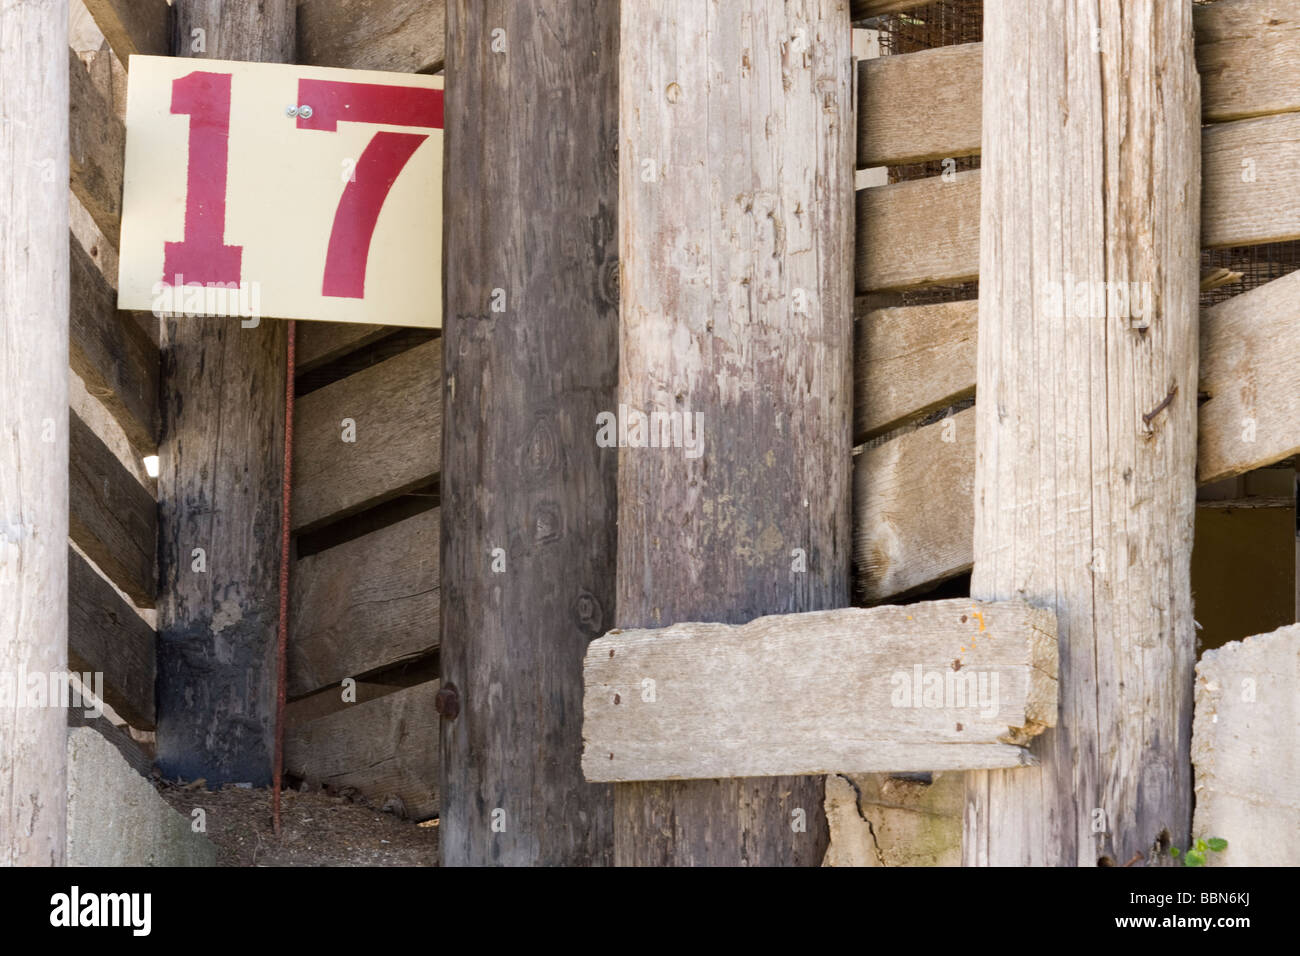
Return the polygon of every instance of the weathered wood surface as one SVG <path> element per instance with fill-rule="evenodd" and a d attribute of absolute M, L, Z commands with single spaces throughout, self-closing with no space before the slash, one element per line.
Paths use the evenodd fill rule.
<path fill-rule="evenodd" d="M 906 12 L 931 2 L 931 0 L 851 0 L 850 5 L 852 20 L 856 21 L 862 19 L 888 14 Z"/>
<path fill-rule="evenodd" d="M 1294 373 L 1294 356 L 1300 351 L 1300 279 L 1292 274 L 1201 312 L 1199 377 L 1198 444 L 1197 482 L 1203 485 L 1279 462 L 1300 452 L 1300 378 Z M 939 426 L 931 425 L 864 450 L 855 467 L 855 540 L 859 591 L 869 600 L 884 600 L 969 570 L 973 560 L 973 503 L 974 447 L 966 443 L 972 432 L 958 426 L 955 445 L 933 445 Z M 975 364 L 959 350 L 940 361 L 924 363 L 915 378 L 900 373 L 891 386 L 872 370 L 876 367 L 859 349 L 855 398 L 857 407 L 898 397 L 897 407 L 921 410 L 947 392 L 940 406 L 969 393 L 975 382 Z M 915 334 L 937 339 L 945 334 L 942 324 Z M 955 341 L 964 337 L 961 323 L 950 333 Z M 932 307 L 914 307 L 917 318 Z"/>
<path fill-rule="evenodd" d="M 295 406 L 294 476 L 292 521 L 295 532 L 305 531 L 387 500 L 427 483 L 439 474 L 441 458 L 442 403 L 440 394 L 442 341 L 437 338 L 303 396 Z M 353 422 L 351 429 L 344 425 L 345 418 Z"/>
<path fill-rule="evenodd" d="M 47 673 L 66 670 L 68 595 L 66 544 L 68 529 L 68 323 L 69 291 L 68 260 L 69 198 L 62 179 L 69 163 L 67 34 L 68 4 L 54 2 L 0 4 L 0 153 L 5 167 L 0 178 L 0 436 L 0 676 L 15 680 L 20 672 Z M 66 717 L 59 708 L 29 706 L 11 695 L 0 709 L 0 865 L 60 866 L 66 857 Z"/>
<path fill-rule="evenodd" d="M 683 620 L 741 623 L 765 614 L 830 609 L 849 604 L 854 119 L 850 24 L 843 3 L 631 0 L 622 4 L 624 38 L 656 37 L 653 43 L 625 42 L 621 49 L 620 100 L 621 402 L 633 409 L 702 416 L 702 444 L 689 457 L 685 448 L 627 448 L 618 471 L 618 626 L 652 627 Z M 819 778 L 630 783 L 616 789 L 616 862 L 620 864 L 820 864 L 828 840 Z"/>
<path fill-rule="evenodd" d="M 433 705 L 439 686 L 436 680 L 391 693 L 369 702 L 349 705 L 343 710 L 285 730 L 285 773 L 339 790 L 353 788 L 375 806 L 414 820 L 423 820 L 439 814 L 438 783 L 438 738 L 439 716 Z"/>
<path fill-rule="evenodd" d="M 154 607 L 157 590 L 155 555 L 157 536 L 157 512 L 154 498 L 118 460 L 111 450 L 74 412 L 64 412 L 69 423 L 70 493 L 69 536 L 139 607 Z"/>
<path fill-rule="evenodd" d="M 295 372 L 301 375 L 334 361 L 395 331 L 394 327 L 349 323 L 311 321 L 302 323 L 297 327 L 295 348 L 296 354 Z"/>
<path fill-rule="evenodd" d="M 979 242 L 980 170 L 953 173 L 949 182 L 940 177 L 870 187 L 856 192 L 856 287 L 858 292 L 885 291 L 970 281 L 979 277 Z"/>
<path fill-rule="evenodd" d="M 81 377 L 90 393 L 100 400 L 141 455 L 153 455 L 157 447 L 158 424 L 159 350 L 132 316 L 117 309 L 115 291 L 78 241 L 70 235 L 70 367 Z"/>
<path fill-rule="evenodd" d="M 962 859 L 969 865 L 1123 865 L 1136 855 L 1154 863 L 1165 840 L 1186 846 L 1191 810 L 1189 747 L 1195 638 L 1189 585 L 1195 503 L 1196 395 L 1199 277 L 1200 106 L 1189 4 L 1127 0 L 1085 9 L 1067 0 L 1020 0 L 985 7 L 984 121 L 973 597 L 980 600 L 1019 598 L 1057 611 L 1060 652 L 1060 723 L 1031 744 L 1041 766 L 968 773 Z M 1138 323 L 1111 307 L 1089 319 L 1050 307 L 1050 289 L 1070 276 L 1090 282 L 1147 283 L 1159 312 Z M 1095 39 L 1103 54 L 1086 55 Z"/>
<path fill-rule="evenodd" d="M 243 328 L 238 320 L 188 318 L 165 321 L 162 336 L 161 421 L 159 495 L 159 573 L 160 577 L 157 718 L 158 763 L 167 777 L 265 785 L 270 782 L 274 732 L 286 345 L 285 323 L 264 320 L 255 328 Z M 173 7 L 174 53 L 223 59 L 289 62 L 294 51 L 294 0 L 178 0 Z M 196 55 L 189 38 L 193 29 L 205 30 L 207 52 Z M 198 570 L 196 549 L 202 549 L 203 570 Z"/>
<path fill-rule="evenodd" d="M 1202 244 L 1207 247 L 1241 246 L 1300 239 L 1300 189 L 1295 188 L 1300 176 L 1300 112 L 1211 125 L 1203 131 L 1204 195 L 1202 213 Z"/>
<path fill-rule="evenodd" d="M 1196 56 L 1202 83 L 1202 118 L 1207 122 L 1219 122 L 1266 114 L 1300 111 L 1300 8 L 1291 0 L 1222 0 L 1195 8 Z"/>
<path fill-rule="evenodd" d="M 125 127 L 104 96 L 94 85 L 85 66 L 70 48 L 67 52 L 70 96 L 70 179 L 72 191 L 93 219 L 109 243 L 116 247 L 119 241 L 122 207 L 125 140 Z"/>
<path fill-rule="evenodd" d="M 167 0 L 82 0 L 112 49 L 124 66 L 129 67 L 129 57 L 134 54 L 157 56 L 171 55 L 169 30 L 170 10 Z"/>
<path fill-rule="evenodd" d="M 1207 309 L 1201 322 L 1200 391 L 1209 397 L 1199 408 L 1198 481 L 1206 483 L 1243 473 L 1282 460 L 1300 452 L 1300 273 L 1293 273 Z"/>
<path fill-rule="evenodd" d="M 854 608 L 762 617 L 743 625 L 688 623 L 655 630 L 617 630 L 590 644 L 584 665 L 583 769 L 587 779 L 606 782 L 1017 767 L 1032 762 L 1023 744 L 1056 721 L 1056 651 L 1055 615 L 1018 602 L 987 603 L 957 599 L 908 605 Z"/>
<path fill-rule="evenodd" d="M 973 489 L 976 442 L 975 413 L 972 407 L 862 451 L 854 463 L 854 521 L 853 535 L 859 599 L 874 603 L 904 594 L 966 571 L 972 564 Z"/>
<path fill-rule="evenodd" d="M 1196 798 L 1194 835 L 1201 838 L 1220 837 L 1229 841 L 1225 852 L 1207 854 L 1208 861 L 1225 866 L 1300 866 L 1300 846 L 1286 836 L 1300 831 L 1300 659 L 1300 625 L 1293 625 L 1206 651 L 1196 667 L 1195 714 L 1192 738 Z"/>
<path fill-rule="evenodd" d="M 975 390 L 978 301 L 968 300 L 916 306 L 885 308 L 869 311 L 855 322 L 854 365 L 854 440 L 856 444 L 910 420 L 974 395 Z"/>
<path fill-rule="evenodd" d="M 80 727 L 92 728 L 108 741 L 122 756 L 132 768 L 145 777 L 151 777 L 153 761 L 140 745 L 129 734 L 125 729 L 112 723 L 105 715 L 87 717 L 84 708 L 68 708 L 67 713 L 67 725 L 69 730 Z"/>
<path fill-rule="evenodd" d="M 858 127 L 857 164 L 859 168 L 916 163 L 979 153 L 981 130 L 980 96 L 982 43 L 967 43 L 911 53 L 878 57 L 860 61 L 858 69 Z"/>
<path fill-rule="evenodd" d="M 439 645 L 439 511 L 433 509 L 295 562 L 293 568 L 287 686 L 290 697 L 299 697 L 327 685 L 434 652 Z"/>
<path fill-rule="evenodd" d="M 442 723 L 441 851 L 443 864 L 609 864 L 612 860 L 612 797 L 608 788 L 586 784 L 580 770 L 581 661 L 588 643 L 614 623 L 616 450 L 596 446 L 595 416 L 617 407 L 618 251 L 616 246 L 619 5 L 581 0 L 457 0 L 449 4 L 446 132 L 447 156 L 444 215 L 446 296 L 444 461 L 441 481 L 442 679 L 459 690 L 460 716 Z M 505 30 L 505 52 L 492 52 L 492 31 Z M 491 312 L 494 288 L 503 290 L 505 312 Z M 492 830 L 496 809 L 504 812 L 504 830 Z M 513 117 L 510 123 L 484 122 L 490 116 Z"/>
<path fill-rule="evenodd" d="M 104 700 L 127 722 L 139 729 L 152 730 L 155 724 L 155 679 L 156 667 L 155 632 L 75 550 L 69 549 L 67 554 L 69 586 L 68 654 L 70 669 L 80 672 L 102 672 L 104 676 Z"/>
<path fill-rule="evenodd" d="M 313 65 L 384 71 L 430 73 L 442 68 L 444 57 L 445 0 L 303 0 L 298 7 L 298 62 Z"/>

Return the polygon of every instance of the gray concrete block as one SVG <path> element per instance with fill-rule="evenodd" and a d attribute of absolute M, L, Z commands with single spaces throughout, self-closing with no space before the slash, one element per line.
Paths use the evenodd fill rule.
<path fill-rule="evenodd" d="M 78 727 L 68 730 L 68 864 L 76 866 L 215 866 L 216 848 L 204 835 L 192 831 L 190 820 L 167 804 L 150 782 L 131 767 L 115 747 L 90 727 Z"/>

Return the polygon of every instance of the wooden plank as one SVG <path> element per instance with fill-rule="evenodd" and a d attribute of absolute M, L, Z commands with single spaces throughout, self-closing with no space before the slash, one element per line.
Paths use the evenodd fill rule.
<path fill-rule="evenodd" d="M 851 19 L 855 21 L 887 14 L 901 13 L 909 11 L 925 5 L 933 0 L 850 0 Z"/>
<path fill-rule="evenodd" d="M 343 710 L 287 730 L 284 743 L 285 772 L 313 783 L 339 789 L 353 788 L 377 806 L 386 805 L 412 820 L 423 820 L 439 814 L 438 775 L 439 756 L 438 737 L 440 719 L 433 703 L 440 684 L 435 681 L 391 693 L 370 702 L 351 705 Z"/>
<path fill-rule="evenodd" d="M 251 329 L 225 318 L 183 318 L 163 323 L 158 557 L 162 596 L 159 605 L 157 760 L 167 778 L 206 779 L 210 786 L 246 782 L 266 787 L 272 780 L 276 706 L 278 597 L 284 447 L 287 323 L 266 321 Z M 294 0 L 175 0 L 175 55 L 268 62 L 291 62 L 294 52 Z M 206 29 L 206 51 L 195 51 L 188 39 L 195 28 Z"/>
<path fill-rule="evenodd" d="M 81 672 L 99 672 L 104 674 L 104 700 L 125 720 L 140 730 L 152 730 L 155 725 L 155 675 L 156 671 L 155 632 L 75 550 L 68 549 L 69 605 L 68 653 L 70 669 Z"/>
<path fill-rule="evenodd" d="M 442 680 L 459 691 L 460 716 L 443 721 L 440 845 L 443 865 L 607 865 L 613 860 L 613 799 L 610 788 L 586 784 L 580 771 L 581 660 L 589 642 L 612 626 L 614 613 L 617 451 L 595 445 L 596 415 L 617 407 L 618 355 L 618 5 L 580 0 L 457 0 L 448 6 L 447 142 L 477 160 L 446 165 L 444 232 L 446 291 L 446 396 L 445 463 L 441 480 Z M 492 31 L 505 31 L 507 53 L 492 53 Z M 491 312 L 493 288 L 505 291 L 505 313 Z M 492 829 L 496 807 L 506 812 L 504 833 Z M 510 123 L 484 123 L 484 116 L 513 116 Z"/>
<path fill-rule="evenodd" d="M 157 516 L 155 499 L 119 461 L 110 448 L 73 412 L 68 412 L 70 455 L 70 537 L 138 607 L 154 607 L 156 593 L 155 552 L 157 537 Z"/>
<path fill-rule="evenodd" d="M 301 375 L 334 361 L 349 353 L 397 331 L 394 327 L 347 323 L 312 321 L 298 324 L 296 338 L 296 374 Z"/>
<path fill-rule="evenodd" d="M 1204 189 L 1202 213 L 1202 244 L 1207 247 L 1231 247 L 1300 239 L 1300 191 L 1295 185 L 1300 175 L 1300 114 L 1292 113 L 1208 126 L 1201 135 Z"/>
<path fill-rule="evenodd" d="M 858 62 L 858 168 L 916 163 L 975 154 L 980 151 L 981 125 L 981 83 L 982 43 L 968 43 L 897 55 L 882 56 Z"/>
<path fill-rule="evenodd" d="M 621 630 L 591 643 L 584 665 L 583 771 L 589 780 L 610 782 L 815 774 L 1009 768 L 1033 763 L 1024 743 L 1056 721 L 1056 616 L 1019 602 L 986 603 L 954 599 L 903 606 L 855 608 L 762 617 L 743 625 L 687 623 L 656 630 Z"/>
<path fill-rule="evenodd" d="M 101 401 L 142 456 L 156 453 L 158 429 L 159 350 L 132 316 L 116 309 L 116 293 L 79 242 L 70 235 L 70 365 L 85 383 L 88 391 Z"/>
<path fill-rule="evenodd" d="M 1209 397 L 1199 409 L 1198 481 L 1206 483 L 1241 474 L 1282 460 L 1300 452 L 1300 376 L 1296 375 L 1300 351 L 1300 273 L 1293 273 L 1205 310 L 1201 326 L 1200 391 Z"/>
<path fill-rule="evenodd" d="M 125 142 L 125 126 L 91 80 L 86 67 L 70 48 L 67 52 L 70 90 L 70 179 L 72 191 L 90 215 L 106 239 L 115 249 L 118 245 L 121 219 Z"/>
<path fill-rule="evenodd" d="M 68 263 L 69 198 L 61 182 L 68 161 L 68 3 L 0 3 L 0 158 L 0 409 L 0 680 L 16 680 L 19 673 L 48 673 L 66 671 L 68 593 L 66 543 L 68 523 L 68 437 L 63 426 L 69 402 L 68 337 L 69 278 Z M 7 694 L 0 709 L 0 866 L 61 866 L 66 860 L 66 717 L 59 708 L 26 706 L 21 695 Z"/>
<path fill-rule="evenodd" d="M 302 532 L 392 498 L 430 481 L 440 471 L 442 418 L 441 399 L 442 339 L 435 339 L 301 397 L 296 406 L 292 519 L 295 532 Z M 345 441 L 345 418 L 356 424 L 347 437 L 355 437 L 355 441 Z"/>
<path fill-rule="evenodd" d="M 1060 636 L 1060 725 L 1032 742 L 1040 766 L 968 773 L 962 850 L 965 865 L 1158 865 L 1168 844 L 1187 846 L 1191 811 L 1190 735 L 1195 637 L 1190 582 L 1195 500 L 1201 113 L 1190 4 L 1120 0 L 1084 10 L 1071 0 L 985 5 L 984 133 L 977 394 L 972 599 L 1021 599 L 1056 611 Z M 1063 309 L 1061 290 L 1073 277 L 1105 290 L 1121 282 L 1147 288 L 1159 314 L 1135 318 L 1103 299 L 1096 307 Z M 1079 56 L 1095 42 L 1105 55 Z"/>
<path fill-rule="evenodd" d="M 399 72 L 432 73 L 442 68 L 444 57 L 445 0 L 304 0 L 298 7 L 298 62 L 313 65 Z"/>
<path fill-rule="evenodd" d="M 291 575 L 293 596 L 288 662 L 288 692 L 291 697 L 302 696 L 324 686 L 431 653 L 439 647 L 439 511 L 432 509 L 296 562 Z"/>
<path fill-rule="evenodd" d="M 971 170 L 953 174 L 950 182 L 941 177 L 870 187 L 856 192 L 856 286 L 859 293 L 913 288 L 937 284 L 955 284 L 979 278 L 979 234 L 980 170 Z"/>
<path fill-rule="evenodd" d="M 170 9 L 166 0 L 82 0 L 114 52 L 123 65 L 129 68 L 129 57 L 134 54 L 158 56 L 170 56 Z"/>
<path fill-rule="evenodd" d="M 907 421 L 974 395 L 975 386 L 978 301 L 972 300 L 915 306 L 883 308 L 868 312 L 855 322 L 854 443 L 859 443 Z"/>
<path fill-rule="evenodd" d="M 703 442 L 693 455 L 683 448 L 627 448 L 619 456 L 617 625 L 644 628 L 687 619 L 739 623 L 767 614 L 837 608 L 849 604 L 850 554 L 854 99 L 850 25 L 844 4 L 625 0 L 622 24 L 624 38 L 657 37 L 658 43 L 623 42 L 620 55 L 620 403 L 643 414 L 670 412 L 693 416 Z M 778 777 L 622 784 L 615 793 L 615 863 L 621 865 L 820 865 L 828 842 L 821 780 Z M 808 38 L 792 57 L 789 37 Z M 807 827 L 792 833 L 792 814 Z"/>
<path fill-rule="evenodd" d="M 1202 117 L 1205 122 L 1220 122 L 1276 113 L 1300 111 L 1300 8 L 1291 0 L 1222 0 L 1195 8 L 1196 56 L 1202 82 Z"/>
<path fill-rule="evenodd" d="M 976 433 L 973 407 L 873 447 L 868 447 L 855 459 L 854 476 L 855 523 L 853 533 L 858 592 L 861 599 L 872 603 L 905 594 L 969 570 L 972 560 L 973 488 Z"/>

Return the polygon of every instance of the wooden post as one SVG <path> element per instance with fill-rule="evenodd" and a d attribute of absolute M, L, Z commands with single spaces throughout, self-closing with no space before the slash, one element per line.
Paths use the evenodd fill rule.
<path fill-rule="evenodd" d="M 588 785 L 581 774 L 582 662 L 588 643 L 612 626 L 614 603 L 616 452 L 596 444 L 596 416 L 616 405 L 617 356 L 616 137 L 617 5 L 566 0 L 454 0 L 448 3 L 445 216 L 444 436 L 441 487 L 442 644 L 441 843 L 443 864 L 608 864 L 612 858 L 612 798 L 608 787 Z"/>
<path fill-rule="evenodd" d="M 210 786 L 232 781 L 270 784 L 274 730 L 286 347 L 286 324 L 266 319 L 249 329 L 238 318 L 182 318 L 165 320 L 162 336 L 159 550 L 158 763 L 166 777 L 205 778 Z M 295 0 L 177 0 L 173 7 L 175 55 L 288 63 L 295 48 Z"/>
<path fill-rule="evenodd" d="M 1195 504 L 1200 169 L 1199 86 L 1194 60 L 1191 5 L 1120 0 L 1098 6 L 1061 0 L 1006 0 L 986 5 L 984 22 L 982 203 L 973 598 L 988 600 L 1019 598 L 1057 612 L 1061 655 L 1059 725 L 1034 742 L 1041 767 L 973 773 L 968 777 L 963 855 L 967 865 L 1119 865 L 1154 856 L 1172 841 L 1186 847 L 1191 812 L 1190 737 L 1194 647 L 1189 575 Z"/>
<path fill-rule="evenodd" d="M 68 7 L 65 3 L 21 2 L 0 5 L 0 156 L 5 157 L 0 199 L 0 678 L 8 692 L 0 703 L 0 865 L 63 865 L 66 852 L 66 710 L 26 698 L 29 677 L 49 688 L 50 675 L 66 671 L 68 630 L 69 422 L 69 295 L 68 210 L 69 130 L 67 53 Z"/>
<path fill-rule="evenodd" d="M 842 607 L 849 604 L 854 123 L 848 5 L 816 0 L 721 0 L 623 0 L 620 69 L 621 416 L 628 426 L 619 472 L 618 626 L 652 628 L 683 621 L 744 623 L 762 615 Z M 828 841 L 820 776 L 625 784 L 615 787 L 617 864 L 820 864 Z M 670 413 L 667 432 L 637 416 Z"/>

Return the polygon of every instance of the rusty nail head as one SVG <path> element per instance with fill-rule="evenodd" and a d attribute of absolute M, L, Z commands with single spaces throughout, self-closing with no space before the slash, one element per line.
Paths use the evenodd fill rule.
<path fill-rule="evenodd" d="M 438 691 L 435 697 L 435 710 L 445 719 L 453 720 L 458 717 L 460 710 L 460 704 L 458 692 L 454 684 L 447 684 Z"/>

